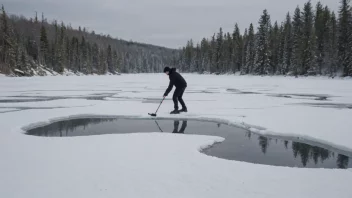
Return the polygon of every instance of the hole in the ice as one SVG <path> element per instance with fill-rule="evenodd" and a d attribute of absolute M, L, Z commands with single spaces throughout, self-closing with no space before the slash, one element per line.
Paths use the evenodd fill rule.
<path fill-rule="evenodd" d="M 77 118 L 73 119 L 55 122 L 44 126 L 30 129 L 26 131 L 27 135 L 50 137 L 87 136 L 109 134 L 119 134 L 147 132 L 154 132 L 205 135 L 225 137 L 225 141 L 221 143 L 213 145 L 202 152 L 208 155 L 230 160 L 243 161 L 253 163 L 280 166 L 316 168 L 352 168 L 352 164 L 348 161 L 352 154 L 346 151 L 339 150 L 323 144 L 297 139 L 291 140 L 279 137 L 262 136 L 257 134 L 252 133 L 244 129 L 220 123 L 194 120 L 180 120 L 160 119 L 156 120 L 150 119 L 124 118 Z"/>

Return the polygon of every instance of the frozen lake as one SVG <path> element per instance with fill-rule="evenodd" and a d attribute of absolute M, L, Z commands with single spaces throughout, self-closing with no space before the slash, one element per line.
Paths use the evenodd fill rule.
<path fill-rule="evenodd" d="M 189 85 L 184 95 L 189 112 L 181 115 L 170 115 L 173 105 L 169 96 L 162 106 L 157 118 L 158 125 L 147 115 L 156 109 L 168 84 L 168 76 L 156 74 L 138 74 L 115 76 L 49 77 L 17 78 L 0 77 L 0 197 L 153 197 L 264 197 L 279 198 L 283 197 L 352 198 L 350 186 L 352 176 L 350 156 L 352 136 L 352 80 L 317 78 L 266 77 L 238 76 L 184 75 Z M 113 120 L 123 115 L 137 120 Z M 107 122 L 91 121 L 97 118 L 113 119 Z M 29 130 L 25 135 L 27 129 L 42 126 L 42 131 Z M 177 124 L 178 131 L 186 134 L 172 133 Z M 89 118 L 81 123 L 76 121 L 82 118 Z"/>

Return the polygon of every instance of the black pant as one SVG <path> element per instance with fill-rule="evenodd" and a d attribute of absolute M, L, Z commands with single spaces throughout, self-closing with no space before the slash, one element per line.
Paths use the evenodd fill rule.
<path fill-rule="evenodd" d="M 186 87 L 182 88 L 176 88 L 176 89 L 173 95 L 174 109 L 177 110 L 178 110 L 178 100 L 182 106 L 183 109 L 186 109 L 187 108 L 182 98 L 184 92 L 186 88 Z"/>

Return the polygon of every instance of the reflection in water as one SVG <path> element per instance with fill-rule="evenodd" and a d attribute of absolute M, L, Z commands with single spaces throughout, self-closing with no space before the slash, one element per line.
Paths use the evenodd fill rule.
<path fill-rule="evenodd" d="M 68 133 L 72 133 L 76 130 L 81 127 L 83 127 L 83 131 L 84 130 L 90 126 L 103 123 L 116 121 L 118 119 L 112 118 L 88 118 L 86 119 L 73 119 L 67 122 L 68 121 L 61 121 L 54 123 L 53 123 L 46 127 L 41 127 L 37 128 L 34 130 L 30 130 L 25 133 L 29 135 L 42 136 L 48 137 L 55 136 L 61 136 L 59 137 L 68 136 L 72 136 Z M 35 134 L 31 134 L 33 133 L 31 131 L 35 132 Z"/>
<path fill-rule="evenodd" d="M 337 164 L 338 168 L 345 169 L 348 167 L 349 161 L 349 157 L 339 154 L 337 158 Z"/>
<path fill-rule="evenodd" d="M 52 137 L 97 135 L 142 132 L 153 132 L 157 131 L 166 132 L 166 131 L 181 134 L 190 134 L 211 135 L 224 137 L 225 141 L 220 144 L 215 145 L 209 149 L 202 152 L 214 156 L 226 159 L 244 161 L 255 163 L 283 166 L 300 167 L 339 168 L 344 169 L 352 167 L 349 163 L 349 157 L 343 154 L 347 152 L 327 150 L 328 146 L 319 147 L 306 142 L 297 142 L 275 138 L 271 138 L 254 134 L 248 131 L 227 125 L 220 125 L 219 123 L 183 120 L 154 120 L 132 119 L 100 118 L 92 118 L 88 119 L 76 119 L 56 122 L 45 126 L 29 130 L 25 134 L 30 135 Z"/>
<path fill-rule="evenodd" d="M 285 139 L 284 144 L 286 149 L 288 149 L 288 141 L 286 140 Z"/>
<path fill-rule="evenodd" d="M 258 140 L 259 138 L 259 144 L 261 147 L 261 149 L 264 154 L 266 153 L 269 142 L 268 143 L 268 138 L 267 138 L 263 136 L 259 136 Z"/>
<path fill-rule="evenodd" d="M 187 122 L 186 120 L 182 121 L 182 125 L 180 130 L 178 131 L 179 126 L 179 122 L 180 121 L 176 120 L 174 122 L 174 129 L 172 133 L 185 133 L 185 130 L 187 126 Z"/>

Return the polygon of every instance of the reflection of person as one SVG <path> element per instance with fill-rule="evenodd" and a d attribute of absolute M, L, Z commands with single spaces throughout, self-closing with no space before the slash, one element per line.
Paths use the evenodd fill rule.
<path fill-rule="evenodd" d="M 182 125 L 180 130 L 178 131 L 179 126 L 179 122 L 180 121 L 176 120 L 174 122 L 174 129 L 172 133 L 184 133 L 185 130 L 187 126 L 187 121 L 185 120 L 182 121 Z"/>

